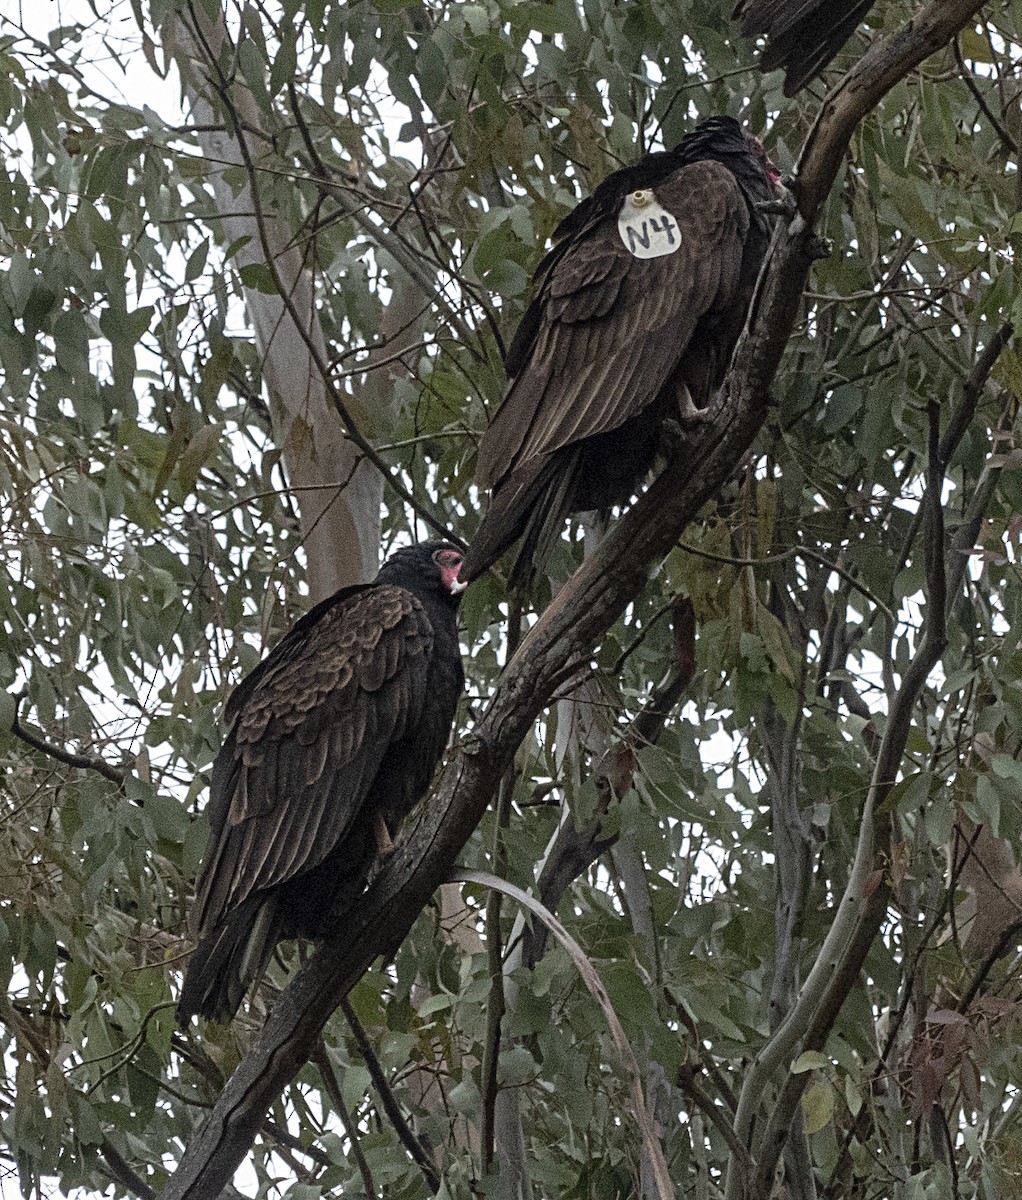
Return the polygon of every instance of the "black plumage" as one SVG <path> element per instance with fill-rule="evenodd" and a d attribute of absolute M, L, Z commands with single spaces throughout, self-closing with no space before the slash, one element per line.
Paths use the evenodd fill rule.
<path fill-rule="evenodd" d="M 480 444 L 475 482 L 492 491 L 488 511 L 466 556 L 464 578 L 475 578 L 520 537 L 524 538 L 513 578 L 525 580 L 559 534 L 567 514 L 626 502 L 651 466 L 662 443 L 664 423 L 705 407 L 720 386 L 744 322 L 769 240 L 769 223 L 756 204 L 775 198 L 775 178 L 761 146 L 729 116 L 705 120 L 672 151 L 646 154 L 637 165 L 614 172 L 558 226 L 554 246 L 537 269 L 538 293 L 522 320 L 507 355 L 508 389 Z M 661 252 L 655 257 L 640 257 L 646 242 L 656 238 Z M 620 224 L 634 219 L 637 239 Z"/>
<path fill-rule="evenodd" d="M 780 69 L 785 71 L 784 95 L 792 96 L 819 74 L 833 59 L 872 7 L 874 0 L 738 0 L 733 16 L 741 21 L 741 32 L 746 36 L 766 35 L 768 43 L 760 59 L 760 68 L 765 71 Z"/>
<path fill-rule="evenodd" d="M 211 829 L 192 916 L 192 931 L 198 943 L 187 971 L 177 1011 L 181 1022 L 196 1014 L 229 1021 L 251 981 L 261 975 L 280 937 L 321 937 L 363 889 L 378 855 L 388 849 L 402 819 L 425 793 L 448 738 L 464 683 L 456 623 L 462 553 L 446 542 L 429 542 L 394 552 L 371 584 L 345 588 L 313 608 L 234 691 L 225 710 L 228 733 L 214 766 L 208 812 Z"/>

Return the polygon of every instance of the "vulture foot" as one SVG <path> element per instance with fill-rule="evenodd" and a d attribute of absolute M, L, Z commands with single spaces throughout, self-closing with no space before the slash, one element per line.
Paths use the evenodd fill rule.
<path fill-rule="evenodd" d="M 377 856 L 382 859 L 393 853 L 395 847 L 385 820 L 381 814 L 375 813 L 373 819 L 373 827 Z"/>
<path fill-rule="evenodd" d="M 682 382 L 677 385 L 676 392 L 676 397 L 678 405 L 678 422 L 673 422 L 670 418 L 662 424 L 665 432 L 670 424 L 680 425 L 681 428 L 694 426 L 707 422 L 712 419 L 713 407 L 712 403 L 703 408 L 699 408 L 693 400 L 688 386 Z"/>
<path fill-rule="evenodd" d="M 793 217 L 797 209 L 797 202 L 794 194 L 788 187 L 777 184 L 776 189 L 776 196 L 770 199 L 756 202 L 754 206 L 757 211 L 765 215 L 775 215 L 789 218 Z"/>

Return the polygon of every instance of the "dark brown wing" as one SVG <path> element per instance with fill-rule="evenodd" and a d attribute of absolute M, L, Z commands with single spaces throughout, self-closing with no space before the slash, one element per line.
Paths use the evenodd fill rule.
<path fill-rule="evenodd" d="M 702 161 L 680 168 L 655 188 L 656 199 L 677 221 L 682 244 L 678 252 L 651 259 L 633 258 L 619 237 L 616 216 L 605 219 L 569 246 L 552 265 L 539 298 L 542 310 L 530 351 L 482 440 L 476 478 L 481 486 L 497 488 L 517 469 L 580 440 L 620 427 L 652 402 L 673 373 L 700 318 L 710 310 L 728 305 L 739 271 L 750 212 L 732 172 L 715 161 Z"/>
<path fill-rule="evenodd" d="M 733 15 L 740 19 L 744 36 L 765 35 L 770 39 L 759 66 L 765 71 L 783 68 L 785 72 L 784 93 L 791 97 L 828 65 L 872 7 L 874 0 L 739 0 Z"/>
<path fill-rule="evenodd" d="M 378 585 L 355 590 L 309 614 L 262 665 L 237 703 L 228 707 L 234 724 L 215 765 L 210 800 L 211 833 L 193 914 L 193 932 L 200 938 L 253 895 L 317 867 L 338 844 L 358 814 L 389 747 L 420 721 L 426 701 L 428 664 L 433 645 L 433 628 L 420 602 L 403 587 Z"/>

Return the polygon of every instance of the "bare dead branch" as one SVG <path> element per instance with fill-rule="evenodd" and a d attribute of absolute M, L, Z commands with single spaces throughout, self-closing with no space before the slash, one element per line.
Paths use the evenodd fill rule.
<path fill-rule="evenodd" d="M 16 702 L 10 730 L 13 735 L 25 744 L 48 757 L 71 767 L 94 771 L 119 786 L 123 785 L 127 772 L 114 767 L 98 756 L 86 755 L 69 751 L 46 740 L 41 733 L 30 729 L 21 723 L 19 713 L 20 705 L 23 697 L 19 697 Z"/>

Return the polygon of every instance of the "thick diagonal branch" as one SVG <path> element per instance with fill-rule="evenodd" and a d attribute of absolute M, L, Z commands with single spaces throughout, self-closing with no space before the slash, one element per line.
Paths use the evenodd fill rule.
<path fill-rule="evenodd" d="M 804 233 L 797 229 L 781 238 L 758 326 L 745 346 L 719 421 L 701 431 L 691 459 L 675 459 L 553 601 L 504 672 L 487 712 L 448 764 L 433 795 L 345 926 L 306 963 L 278 1002 L 266 1026 L 227 1085 L 200 1136 L 191 1144 L 164 1195 L 169 1200 L 215 1197 L 251 1145 L 265 1111 L 300 1067 L 334 1008 L 379 953 L 389 953 L 404 936 L 420 910 L 446 876 L 496 790 L 498 781 L 543 706 L 643 587 L 652 564 L 669 551 L 681 530 L 733 469 L 734 462 L 746 452 L 766 413 L 765 390 L 777 361 L 775 346 L 789 335 L 810 258 L 804 248 Z"/>

